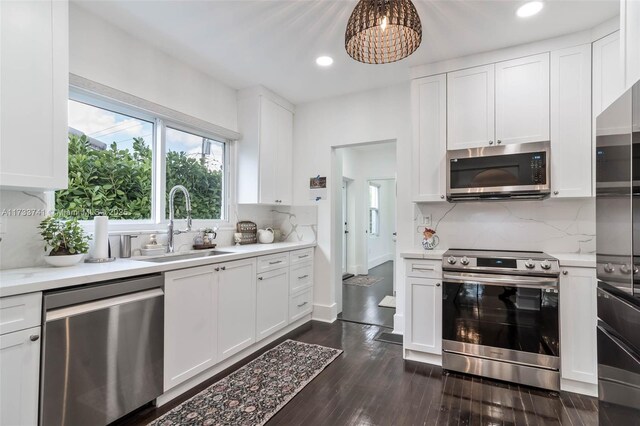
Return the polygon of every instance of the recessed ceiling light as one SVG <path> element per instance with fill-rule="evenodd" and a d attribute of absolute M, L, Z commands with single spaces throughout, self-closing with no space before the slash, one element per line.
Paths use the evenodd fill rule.
<path fill-rule="evenodd" d="M 519 7 L 517 11 L 517 16 L 523 18 L 530 17 L 538 13 L 543 9 L 544 5 L 543 1 L 532 1 L 527 3 L 526 3 Z"/>
<path fill-rule="evenodd" d="M 316 59 L 316 64 L 320 66 L 325 67 L 332 65 L 334 59 L 328 56 L 321 56 Z"/>

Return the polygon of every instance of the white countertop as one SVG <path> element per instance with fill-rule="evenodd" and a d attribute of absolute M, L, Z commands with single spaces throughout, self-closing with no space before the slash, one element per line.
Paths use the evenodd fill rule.
<path fill-rule="evenodd" d="M 549 255 L 558 259 L 561 267 L 581 267 L 596 268 L 596 258 L 595 254 L 563 253 L 549 253 Z M 417 250 L 401 252 L 400 257 L 407 259 L 418 259 L 441 260 L 446 250 L 423 250 L 415 249 Z"/>
<path fill-rule="evenodd" d="M 114 262 L 97 264 L 83 263 L 69 267 L 39 267 L 12 269 L 0 271 L 0 297 L 36 292 L 115 279 L 123 278 L 211 264 L 225 262 L 251 257 L 307 248 L 316 246 L 316 242 L 283 242 L 270 244 L 254 244 L 238 246 L 221 247 L 215 250 L 230 253 L 208 257 L 175 261 L 163 263 L 144 261 L 144 257 L 138 257 L 130 259 L 118 259 Z"/>

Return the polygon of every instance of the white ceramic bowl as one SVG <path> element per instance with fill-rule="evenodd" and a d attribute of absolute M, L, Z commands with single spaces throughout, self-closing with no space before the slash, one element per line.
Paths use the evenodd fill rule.
<path fill-rule="evenodd" d="M 85 254 L 76 254 L 72 255 L 44 256 L 45 262 L 52 266 L 59 267 L 73 266 L 80 262 L 83 258 Z"/>

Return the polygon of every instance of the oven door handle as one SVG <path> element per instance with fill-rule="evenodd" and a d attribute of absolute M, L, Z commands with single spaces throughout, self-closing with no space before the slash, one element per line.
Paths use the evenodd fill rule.
<path fill-rule="evenodd" d="M 523 277 L 519 276 L 516 278 L 510 276 L 490 274 L 472 274 L 468 273 L 454 274 L 443 273 L 443 281 L 452 283 L 473 284 L 481 284 L 485 285 L 504 286 L 506 285 L 527 288 L 534 288 L 539 289 L 558 287 L 558 278 L 532 277 Z"/>

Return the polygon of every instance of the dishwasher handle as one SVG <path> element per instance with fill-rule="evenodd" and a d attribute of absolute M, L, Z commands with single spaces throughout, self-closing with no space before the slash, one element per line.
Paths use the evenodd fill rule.
<path fill-rule="evenodd" d="M 110 308 L 117 305 L 121 305 L 131 303 L 163 296 L 164 292 L 159 288 L 153 289 L 109 298 L 61 308 L 47 311 L 45 321 L 49 322 L 61 319 L 85 314 Z"/>

